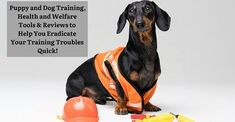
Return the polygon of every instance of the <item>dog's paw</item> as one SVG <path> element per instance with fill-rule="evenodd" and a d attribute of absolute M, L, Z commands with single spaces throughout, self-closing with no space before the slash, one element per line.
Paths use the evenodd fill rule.
<path fill-rule="evenodd" d="M 154 105 L 149 102 L 148 103 L 144 105 L 145 112 L 146 111 L 153 111 L 158 112 L 156 111 L 161 111 L 161 108 L 158 107 Z"/>
<path fill-rule="evenodd" d="M 106 98 L 104 97 L 94 97 L 92 98 L 96 104 L 105 105 L 106 103 Z"/>
<path fill-rule="evenodd" d="M 115 110 L 115 114 L 120 115 L 124 115 L 128 114 L 128 111 L 126 107 L 120 106 L 116 106 Z"/>

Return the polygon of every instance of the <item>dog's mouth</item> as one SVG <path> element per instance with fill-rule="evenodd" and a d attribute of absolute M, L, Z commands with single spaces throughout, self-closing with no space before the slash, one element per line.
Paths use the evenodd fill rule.
<path fill-rule="evenodd" d="M 147 27 L 143 27 L 141 28 L 137 28 L 137 31 L 140 32 L 145 32 L 149 29 Z"/>

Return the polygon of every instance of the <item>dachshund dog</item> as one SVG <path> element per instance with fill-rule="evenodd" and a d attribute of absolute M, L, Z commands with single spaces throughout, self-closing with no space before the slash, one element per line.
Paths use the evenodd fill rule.
<path fill-rule="evenodd" d="M 117 67 L 112 66 L 112 62 L 105 61 L 100 65 L 106 68 L 106 74 L 110 74 L 111 79 L 109 80 L 115 81 L 112 88 L 115 90 L 116 98 L 110 94 L 106 87 L 104 87 L 104 81 L 99 76 L 99 74 L 105 74 L 105 73 L 99 73 L 97 70 L 96 61 L 99 54 L 89 59 L 79 66 L 68 78 L 66 86 L 67 100 L 73 97 L 79 96 L 83 96 L 92 98 L 97 104 L 106 104 L 106 100 L 115 100 L 117 103 L 115 110 L 115 114 L 121 115 L 128 114 L 128 112 L 141 113 L 143 110 L 148 111 L 160 111 L 160 108 L 143 99 L 143 96 L 147 94 L 148 91 L 156 85 L 158 79 L 161 72 L 160 63 L 158 54 L 157 49 L 157 43 L 155 23 L 161 31 L 167 31 L 170 27 L 170 23 L 171 19 L 169 15 L 157 5 L 151 1 L 144 0 L 140 1 L 134 2 L 128 5 L 120 16 L 118 22 L 117 35 L 121 32 L 125 26 L 127 20 L 129 23 L 129 39 L 127 45 L 123 48 L 118 56 L 117 61 Z M 131 102 L 132 97 L 136 97 L 136 92 L 139 95 L 142 101 L 142 108 L 138 111 L 134 111 L 130 109 L 127 105 L 130 100 Z M 121 82 L 114 70 L 118 69 L 126 81 L 129 86 L 126 91 L 124 85 L 119 82 Z M 135 92 L 131 96 L 129 93 L 133 88 Z"/>

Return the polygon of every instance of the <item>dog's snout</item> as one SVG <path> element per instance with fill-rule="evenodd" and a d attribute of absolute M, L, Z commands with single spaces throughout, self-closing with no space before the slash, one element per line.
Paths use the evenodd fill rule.
<path fill-rule="evenodd" d="M 142 22 L 138 22 L 136 26 L 138 27 L 136 28 L 144 28 L 144 23 Z"/>
<path fill-rule="evenodd" d="M 144 26 L 143 16 L 141 15 L 137 15 L 136 20 L 136 24 L 137 28 L 143 28 Z"/>

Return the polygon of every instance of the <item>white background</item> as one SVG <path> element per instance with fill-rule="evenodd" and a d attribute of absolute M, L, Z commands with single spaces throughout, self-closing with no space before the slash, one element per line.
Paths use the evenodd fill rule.
<path fill-rule="evenodd" d="M 171 27 L 168 32 L 157 31 L 158 39 L 158 51 L 160 55 L 161 64 L 163 72 L 159 81 L 159 87 L 151 102 L 162 108 L 164 113 L 168 112 L 181 113 L 193 118 L 198 122 L 231 122 L 235 121 L 235 104 L 235 92 L 234 88 L 235 84 L 235 47 L 235 39 L 234 35 L 235 21 L 235 13 L 234 0 L 179 0 L 175 1 L 169 0 L 154 0 L 162 9 L 168 12 L 172 19 Z M 56 119 L 56 115 L 61 115 L 66 96 L 65 89 L 66 80 L 70 73 L 87 58 L 72 57 L 62 58 L 12 58 L 6 57 L 7 45 L 6 39 L 7 33 L 7 15 L 6 0 L 1 0 L 0 3 L 0 117 L 0 121 L 7 122 L 60 122 Z M 117 19 L 128 3 L 132 3 L 132 0 L 88 0 L 88 22 L 88 40 L 89 38 L 88 50 L 89 58 L 97 53 L 118 47 L 126 44 L 128 37 L 128 24 L 120 35 L 115 34 Z M 130 115 L 124 116 L 118 116 L 114 115 L 114 103 L 109 103 L 105 106 L 98 106 L 100 122 L 119 121 L 125 121 L 130 122 Z"/>

